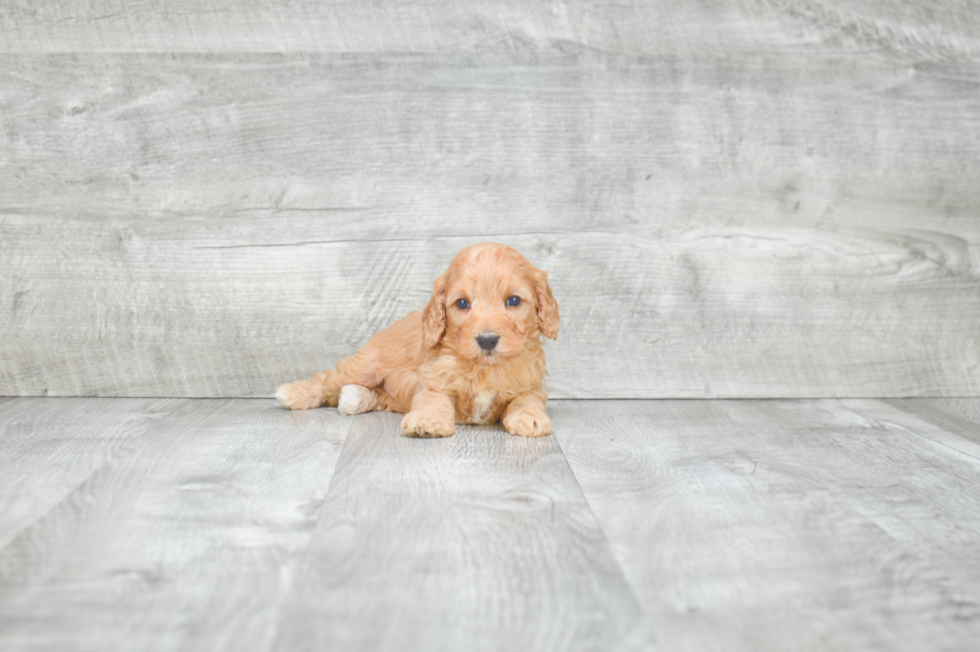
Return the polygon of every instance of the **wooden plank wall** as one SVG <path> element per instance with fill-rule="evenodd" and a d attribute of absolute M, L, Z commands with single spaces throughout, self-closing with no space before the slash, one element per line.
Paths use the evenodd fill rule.
<path fill-rule="evenodd" d="M 980 2 L 753 0 L 721 2 L 477 2 L 473 0 L 393 3 L 245 0 L 149 3 L 4 0 L 0 20 L 0 395 L 267 396 L 278 383 L 309 375 L 357 349 L 370 334 L 425 302 L 432 280 L 463 245 L 490 239 L 511 244 L 549 272 L 564 315 L 560 338 L 548 348 L 553 397 L 980 396 Z"/>

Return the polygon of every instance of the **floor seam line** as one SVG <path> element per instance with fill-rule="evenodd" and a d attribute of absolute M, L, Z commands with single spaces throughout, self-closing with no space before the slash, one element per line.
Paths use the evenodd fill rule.
<path fill-rule="evenodd" d="M 627 578 L 624 568 L 614 552 L 611 542 L 595 511 L 570 463 L 559 438 L 555 433 L 550 434 L 555 438 L 555 444 L 581 496 L 587 510 L 592 517 L 597 529 L 600 534 L 612 561 L 615 565 L 621 579 L 636 607 L 640 620 L 638 625 L 649 642 L 655 642 L 653 633 L 649 631 L 647 623 L 648 615 L 633 585 Z"/>

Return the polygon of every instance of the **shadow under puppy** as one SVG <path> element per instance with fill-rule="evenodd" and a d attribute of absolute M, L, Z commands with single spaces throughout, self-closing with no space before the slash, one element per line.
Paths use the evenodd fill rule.
<path fill-rule="evenodd" d="M 433 285 L 433 294 L 423 310 L 414 312 L 374 336 L 357 353 L 337 363 L 336 368 L 319 373 L 313 378 L 280 386 L 274 396 L 290 409 L 309 409 L 326 405 L 339 408 L 340 414 L 355 414 L 376 410 L 406 413 L 401 423 L 402 436 L 445 437 L 454 434 L 455 423 L 488 424 L 501 420 L 505 430 L 513 435 L 536 436 L 551 434 L 551 423 L 545 411 L 547 392 L 544 382 L 546 366 L 542 337 L 557 338 L 560 315 L 544 271 L 537 269 L 514 249 L 493 242 L 463 248 Z"/>

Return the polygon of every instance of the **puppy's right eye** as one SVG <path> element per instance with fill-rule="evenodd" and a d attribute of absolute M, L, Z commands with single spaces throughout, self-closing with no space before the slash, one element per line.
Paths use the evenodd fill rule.
<path fill-rule="evenodd" d="M 460 298 L 455 302 L 456 307 L 461 310 L 465 310 L 469 309 L 470 305 L 468 301 L 464 298 Z"/>

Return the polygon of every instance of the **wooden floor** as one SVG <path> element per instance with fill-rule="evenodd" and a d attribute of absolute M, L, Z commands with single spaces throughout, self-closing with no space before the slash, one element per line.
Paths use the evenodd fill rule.
<path fill-rule="evenodd" d="M 556 401 L 549 404 L 556 435 L 534 440 L 514 438 L 493 427 L 464 427 L 445 441 L 400 438 L 395 414 L 342 417 L 333 409 L 288 413 L 269 400 L 0 398 L 0 650 L 632 650 L 976 650 L 980 631 L 980 399 L 745 401 Z"/>

